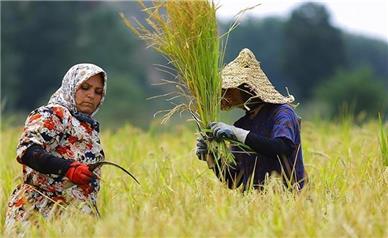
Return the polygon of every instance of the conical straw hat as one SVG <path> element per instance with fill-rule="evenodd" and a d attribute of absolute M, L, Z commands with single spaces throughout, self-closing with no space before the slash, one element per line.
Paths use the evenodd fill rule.
<path fill-rule="evenodd" d="M 224 67 L 225 68 L 221 71 L 222 83 L 222 88 L 225 89 L 232 88 L 236 88 L 245 83 L 256 95 L 251 98 L 259 98 L 263 101 L 268 103 L 277 104 L 291 103 L 294 101 L 294 97 L 290 95 L 286 97 L 282 95 L 276 90 L 260 67 L 260 63 L 256 59 L 253 53 L 249 49 L 245 48 L 239 53 L 238 57 Z"/>

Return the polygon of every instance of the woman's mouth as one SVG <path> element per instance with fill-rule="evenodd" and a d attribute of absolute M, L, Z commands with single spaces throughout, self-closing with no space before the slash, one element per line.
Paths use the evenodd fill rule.
<path fill-rule="evenodd" d="M 84 102 L 81 104 L 89 107 L 93 107 L 94 105 L 92 103 L 88 102 Z"/>

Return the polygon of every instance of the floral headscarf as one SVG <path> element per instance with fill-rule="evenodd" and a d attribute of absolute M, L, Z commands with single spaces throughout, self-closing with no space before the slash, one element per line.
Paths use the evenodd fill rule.
<path fill-rule="evenodd" d="M 63 106 L 70 110 L 71 113 L 78 113 L 76 105 L 75 96 L 77 88 L 85 81 L 91 77 L 102 72 L 104 80 L 103 93 L 100 103 L 92 114 L 91 116 L 95 115 L 99 109 L 103 102 L 106 94 L 107 82 L 107 76 L 105 71 L 101 68 L 93 64 L 86 63 L 82 63 L 73 66 L 68 70 L 63 79 L 61 87 L 52 95 L 48 103 L 49 104 L 58 104 Z"/>

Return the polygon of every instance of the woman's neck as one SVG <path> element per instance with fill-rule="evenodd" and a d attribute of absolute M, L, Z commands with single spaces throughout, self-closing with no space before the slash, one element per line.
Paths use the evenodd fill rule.
<path fill-rule="evenodd" d="M 251 109 L 250 110 L 246 110 L 246 113 L 251 117 L 256 117 L 257 115 L 263 108 L 266 104 L 267 103 L 257 103 L 255 104 L 249 105 L 247 106 Z"/>

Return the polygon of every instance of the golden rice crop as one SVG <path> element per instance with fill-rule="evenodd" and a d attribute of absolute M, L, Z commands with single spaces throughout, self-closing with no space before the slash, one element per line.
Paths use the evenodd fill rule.
<path fill-rule="evenodd" d="M 70 206 L 62 216 L 49 220 L 40 219 L 37 226 L 28 229 L 26 237 L 275 237 L 388 237 L 387 223 L 388 219 L 388 168 L 382 166 L 377 134 L 379 128 L 377 120 L 359 126 L 350 122 L 334 123 L 323 121 L 315 122 L 305 121 L 302 132 L 303 150 L 306 168 L 309 174 L 309 184 L 297 195 L 283 190 L 282 181 L 275 178 L 268 181 L 264 191 L 254 191 L 243 194 L 238 190 L 230 190 L 220 183 L 212 171 L 207 168 L 204 162 L 196 159 L 193 150 L 194 140 L 193 131 L 184 125 L 169 128 L 168 132 L 159 132 L 154 129 L 143 131 L 130 125 L 122 126 L 114 131 L 103 129 L 101 133 L 101 141 L 107 158 L 127 168 L 140 180 L 140 187 L 119 170 L 109 167 L 102 167 L 102 182 L 97 204 L 101 214 L 101 219 L 85 216 Z M 7 237 L 4 233 L 5 212 L 9 197 L 16 185 L 21 183 L 22 166 L 16 161 L 16 145 L 23 128 L 3 128 L 0 132 L 1 136 L 0 171 L 0 237 Z"/>

